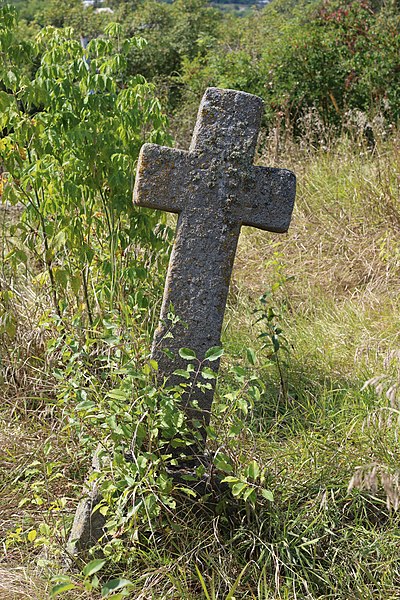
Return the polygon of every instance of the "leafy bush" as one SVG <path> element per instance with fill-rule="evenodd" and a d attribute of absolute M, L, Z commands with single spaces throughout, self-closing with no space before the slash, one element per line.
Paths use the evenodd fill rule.
<path fill-rule="evenodd" d="M 34 271 L 37 284 L 46 286 L 52 299 L 53 311 L 64 324 L 73 315 L 80 322 L 93 326 L 96 320 L 115 310 L 125 317 L 141 318 L 141 311 L 146 310 L 146 282 L 151 281 L 145 269 L 152 269 L 157 282 L 157 260 L 166 256 L 165 238 L 168 232 L 159 214 L 145 212 L 133 207 L 131 201 L 136 160 L 141 146 L 145 141 L 167 142 L 166 121 L 152 86 L 140 75 L 126 76 L 127 54 L 133 46 L 139 49 L 145 44 L 141 38 L 122 39 L 120 25 L 109 24 L 103 37 L 91 41 L 85 50 L 75 38 L 72 30 L 43 29 L 32 42 L 16 42 L 12 36 L 16 26 L 15 13 L 3 7 L 1 14 L 0 49 L 2 57 L 0 72 L 0 128 L 3 132 L 0 142 L 0 159 L 3 167 L 2 182 L 2 202 L 23 208 L 22 218 L 9 229 L 7 263 Z"/>
<path fill-rule="evenodd" d="M 355 0 L 349 3 L 338 0 L 327 0 L 323 2 L 289 2 L 285 0 L 274 0 L 263 10 L 240 20 L 231 17 L 226 20 L 217 43 L 207 54 L 185 62 L 182 77 L 191 94 L 208 85 L 237 88 L 259 95 L 265 99 L 267 120 L 272 125 L 282 120 L 299 133 L 298 121 L 311 107 L 317 110 L 326 125 L 341 126 L 348 110 L 357 108 L 374 114 L 382 110 L 390 122 L 399 120 L 399 90 L 398 81 L 400 49 L 399 45 L 400 17 L 398 3 L 390 1 L 377 8 L 371 1 Z"/>

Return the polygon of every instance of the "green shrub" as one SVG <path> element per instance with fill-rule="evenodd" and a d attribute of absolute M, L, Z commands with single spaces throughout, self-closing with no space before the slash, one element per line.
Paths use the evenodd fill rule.
<path fill-rule="evenodd" d="M 166 256 L 165 236 L 168 232 L 159 213 L 151 213 L 134 208 L 131 201 L 136 161 L 141 145 L 146 141 L 167 142 L 166 121 L 152 86 L 141 75 L 127 76 L 127 54 L 133 46 L 139 50 L 145 44 L 141 38 L 122 39 L 120 25 L 110 23 L 102 37 L 91 41 L 85 50 L 75 38 L 72 30 L 43 29 L 31 42 L 17 42 L 13 37 L 16 21 L 14 12 L 4 7 L 1 11 L 0 49 L 2 60 L 0 71 L 0 128 L 3 132 L 0 142 L 0 158 L 2 165 L 2 202 L 23 207 L 22 218 L 10 227 L 6 260 L 14 268 L 28 269 L 35 274 L 36 283 L 48 289 L 54 312 L 65 325 L 72 317 L 92 326 L 96 320 L 115 310 L 126 317 L 139 319 L 148 305 L 147 269 L 152 269 L 157 283 L 157 260 Z"/>

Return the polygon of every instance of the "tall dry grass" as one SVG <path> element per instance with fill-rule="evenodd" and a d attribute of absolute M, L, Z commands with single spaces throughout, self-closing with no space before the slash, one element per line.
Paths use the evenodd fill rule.
<path fill-rule="evenodd" d="M 397 396 L 386 394 L 398 377 L 398 366 L 393 357 L 399 343 L 400 227 L 400 135 L 375 129 L 375 146 L 356 132 L 337 141 L 314 127 L 306 145 L 280 139 L 273 133 L 261 147 L 259 163 L 294 169 L 299 185 L 291 229 L 283 236 L 247 229 L 241 235 L 223 333 L 228 354 L 224 364 L 241 362 L 246 346 L 256 348 L 256 373 L 265 383 L 265 391 L 252 417 L 253 440 L 263 464 L 267 464 L 275 500 L 267 514 L 224 517 L 193 511 L 189 519 L 178 516 L 175 526 L 162 533 L 157 549 L 138 548 L 125 575 L 136 584 L 131 598 L 207 598 L 226 599 L 245 565 L 246 570 L 236 588 L 235 598 L 277 599 L 389 599 L 400 598 L 400 562 L 398 551 L 398 420 L 378 419 L 388 408 L 399 409 Z M 35 308 L 44 298 L 26 282 L 26 295 L 16 295 L 12 307 L 20 326 L 18 341 L 13 347 L 2 337 L 4 399 L 1 404 L 0 473 L 2 558 L 0 562 L 0 599 L 49 597 L 49 576 L 60 568 L 54 558 L 64 543 L 79 490 L 79 474 L 84 464 L 76 441 L 67 436 L 61 414 L 55 410 L 55 383 L 47 367 L 45 346 Z M 276 306 L 291 351 L 283 362 L 289 390 L 286 398 L 279 397 L 276 371 L 262 350 L 257 337 L 262 328 L 253 314 L 259 296 L 267 289 L 273 289 L 271 302 Z M 45 522 L 50 532 L 41 544 L 27 536 Z M 70 597 L 99 598 L 98 591 L 84 592 L 82 585 Z M 221 370 L 220 394 L 232 384 L 226 369 Z M 45 468 L 51 462 L 59 475 L 50 481 Z M 60 508 L 53 502 L 62 495 L 68 502 Z M 388 383 L 376 390 L 382 375 Z M 42 550 L 50 546 L 50 559 Z"/>

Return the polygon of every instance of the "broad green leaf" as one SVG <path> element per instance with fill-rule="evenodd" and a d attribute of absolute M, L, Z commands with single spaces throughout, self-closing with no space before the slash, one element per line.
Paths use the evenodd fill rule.
<path fill-rule="evenodd" d="M 274 497 L 272 492 L 268 490 L 264 489 L 261 492 L 262 496 L 267 500 L 271 502 L 273 502 L 274 501 Z"/>
<path fill-rule="evenodd" d="M 260 468 L 258 464 L 255 460 L 252 460 L 249 464 L 247 468 L 247 473 L 249 477 L 253 480 L 259 479 L 258 478 L 260 474 Z"/>
<path fill-rule="evenodd" d="M 208 349 L 205 354 L 205 359 L 211 362 L 216 360 L 220 358 L 224 353 L 224 351 L 222 347 L 220 347 L 216 346 Z"/>
<path fill-rule="evenodd" d="M 280 347 L 280 343 L 279 338 L 278 336 L 274 334 L 271 339 L 272 339 L 272 341 L 275 354 L 276 353 L 279 351 Z"/>
<path fill-rule="evenodd" d="M 10 107 L 15 104 L 15 99 L 13 95 L 8 93 L 4 91 L 0 91 L 0 111 L 3 112 Z"/>
<path fill-rule="evenodd" d="M 104 585 L 101 591 L 102 598 L 103 597 L 107 597 L 110 593 L 123 588 L 129 585 L 132 585 L 132 582 L 126 579 L 121 578 L 117 578 L 109 581 Z"/>
<path fill-rule="evenodd" d="M 12 339 L 15 337 L 17 329 L 15 321 L 13 315 L 9 314 L 8 314 L 4 317 L 6 317 L 4 321 L 4 329 L 10 338 Z"/>
<path fill-rule="evenodd" d="M 228 476 L 224 478 L 223 478 L 221 482 L 221 483 L 225 482 L 228 483 L 235 483 L 239 482 L 239 479 L 237 477 L 233 476 Z"/>
<path fill-rule="evenodd" d="M 28 533 L 27 538 L 29 542 L 33 542 L 36 538 L 37 536 L 37 532 L 36 530 L 32 530 Z"/>
<path fill-rule="evenodd" d="M 239 378 L 245 377 L 247 373 L 245 369 L 244 368 L 239 366 L 236 366 L 231 369 L 231 371 Z"/>
<path fill-rule="evenodd" d="M 181 491 L 187 495 L 187 496 L 196 498 L 197 496 L 196 492 L 192 489 L 187 487 L 181 486 L 180 486 L 176 488 L 177 490 Z M 196 478 L 187 476 L 186 478 L 184 475 L 183 479 L 185 479 L 189 481 L 195 481 Z"/>
<path fill-rule="evenodd" d="M 147 363 L 143 365 L 142 371 L 145 376 L 149 375 L 151 371 L 151 368 L 149 364 Z"/>
<path fill-rule="evenodd" d="M 232 486 L 232 495 L 236 497 L 238 497 L 243 493 L 246 488 L 248 488 L 248 484 L 245 482 L 240 481 Z"/>
<path fill-rule="evenodd" d="M 81 284 L 81 279 L 80 275 L 73 275 L 75 276 L 71 276 L 70 281 L 71 288 L 73 292 L 77 295 L 79 292 Z"/>
<path fill-rule="evenodd" d="M 248 362 L 253 366 L 256 364 L 256 354 L 254 350 L 255 349 L 249 348 L 246 349 L 246 354 Z"/>
<path fill-rule="evenodd" d="M 77 587 L 75 584 L 71 582 L 62 582 L 64 583 L 57 584 L 52 587 L 50 593 L 51 597 L 54 597 L 60 594 L 73 589 Z"/>
<path fill-rule="evenodd" d="M 191 360 L 196 359 L 196 353 L 192 350 L 188 348 L 182 348 L 180 349 L 179 350 L 179 356 L 185 360 Z"/>
<path fill-rule="evenodd" d="M 215 373 L 212 369 L 208 367 L 204 367 L 201 371 L 201 376 L 205 379 L 214 379 L 216 378 L 216 374 Z"/>
<path fill-rule="evenodd" d="M 65 289 L 67 285 L 68 281 L 68 272 L 64 269 L 59 268 L 55 268 L 53 271 L 56 280 L 60 285 L 63 289 Z"/>
<path fill-rule="evenodd" d="M 235 436 L 240 434 L 243 428 L 244 424 L 244 423 L 240 421 L 235 423 L 230 427 L 229 432 L 229 436 Z"/>
<path fill-rule="evenodd" d="M 185 379 L 189 379 L 190 377 L 190 373 L 187 371 L 183 369 L 178 369 L 173 372 L 174 375 L 177 375 L 184 378 Z"/>
<path fill-rule="evenodd" d="M 247 401 L 243 398 L 238 398 L 237 401 L 237 408 L 242 411 L 246 414 L 248 413 L 248 406 Z"/>
<path fill-rule="evenodd" d="M 233 471 L 233 468 L 231 464 L 226 460 L 222 458 L 217 457 L 214 462 L 216 468 L 228 473 Z"/>
<path fill-rule="evenodd" d="M 243 496 L 244 501 L 247 501 L 252 503 L 253 504 L 255 503 L 256 499 L 256 492 L 254 488 L 249 487 L 244 493 Z"/>
<path fill-rule="evenodd" d="M 24 251 L 20 249 L 16 249 L 14 252 L 15 256 L 19 259 L 18 260 L 26 264 L 28 259 L 27 255 Z"/>
<path fill-rule="evenodd" d="M 120 389 L 114 389 L 107 393 L 107 396 L 114 399 L 121 400 L 126 400 L 128 395 L 128 392 Z"/>
<path fill-rule="evenodd" d="M 90 561 L 84 568 L 82 572 L 85 577 L 88 577 L 99 571 L 106 563 L 107 561 L 103 559 L 97 559 Z"/>

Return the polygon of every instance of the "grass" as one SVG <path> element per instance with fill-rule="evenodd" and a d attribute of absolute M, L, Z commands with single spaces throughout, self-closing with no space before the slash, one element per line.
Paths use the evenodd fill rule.
<path fill-rule="evenodd" d="M 399 495 L 398 399 L 395 386 L 399 380 L 399 271 L 400 267 L 399 138 L 380 139 L 373 153 L 360 140 L 343 140 L 320 150 L 288 145 L 276 159 L 277 164 L 293 169 L 298 177 L 298 195 L 290 232 L 282 236 L 247 230 L 241 235 L 224 327 L 225 358 L 219 388 L 220 396 L 234 385 L 228 372 L 229 364 L 241 364 L 247 346 L 256 349 L 256 373 L 263 383 L 263 394 L 249 417 L 250 429 L 244 441 L 267 468 L 269 488 L 274 492 L 275 501 L 256 513 L 233 501 L 220 511 L 197 502 L 185 502 L 168 523 L 155 532 L 152 545 L 140 540 L 132 549 L 129 565 L 122 567 L 109 562 L 104 577 L 124 576 L 132 582 L 131 598 L 293 599 L 400 599 L 399 519 L 396 502 Z M 31 296 L 32 286 L 27 293 L 13 300 L 20 321 L 17 343 L 6 347 L 7 335 L 3 334 L 3 401 L 1 405 L 0 483 L 1 497 L 0 524 L 3 554 L 0 564 L 0 599 L 34 598 L 40 600 L 49 597 L 49 576 L 63 570 L 57 563 L 57 551 L 64 546 L 88 460 L 79 442 L 66 428 L 67 411 L 58 407 L 56 382 L 46 362 L 45 342 Z M 264 323 L 255 324 L 254 310 L 258 308 L 258 296 L 270 289 L 290 351 L 282 361 L 288 394 L 279 394 L 279 378 L 258 337 Z M 100 598 L 99 589 L 85 589 L 83 576 L 73 575 L 77 588 L 65 594 L 66 598 Z M 267 142 L 259 163 L 268 164 L 272 151 Z M 386 376 L 366 386 L 364 382 L 380 375 Z"/>

